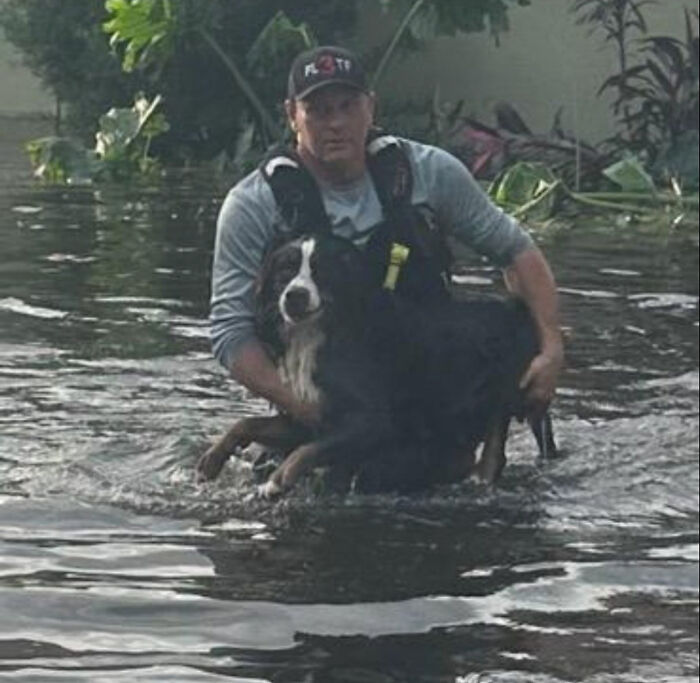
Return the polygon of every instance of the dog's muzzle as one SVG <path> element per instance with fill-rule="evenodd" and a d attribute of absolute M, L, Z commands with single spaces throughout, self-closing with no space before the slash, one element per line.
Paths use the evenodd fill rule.
<path fill-rule="evenodd" d="M 311 293 L 308 289 L 301 287 L 294 287 L 287 290 L 283 295 L 281 303 L 281 307 L 283 316 L 288 322 L 298 322 L 304 319 L 316 311 L 318 307 L 313 305 Z"/>

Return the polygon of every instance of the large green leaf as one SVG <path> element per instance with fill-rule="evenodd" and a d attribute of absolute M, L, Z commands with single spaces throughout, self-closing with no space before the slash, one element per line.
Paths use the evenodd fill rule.
<path fill-rule="evenodd" d="M 87 184 L 93 181 L 103 168 L 103 164 L 91 150 L 87 150 L 81 143 L 64 137 L 50 136 L 33 140 L 27 143 L 26 147 L 37 178 L 53 183 Z"/>
<path fill-rule="evenodd" d="M 285 13 L 281 10 L 276 13 L 259 34 L 249 49 L 246 57 L 249 68 L 259 77 L 271 72 L 269 68 L 276 67 L 282 62 L 291 60 L 294 55 L 316 44 L 316 40 L 310 27 L 305 22 L 293 23 Z"/>
<path fill-rule="evenodd" d="M 128 155 L 128 148 L 139 135 L 153 115 L 156 108 L 162 99 L 158 96 L 151 101 L 139 93 L 132 108 L 112 108 L 100 118 L 100 129 L 97 133 L 95 151 L 99 157 L 108 160 L 122 159 Z M 162 117 L 148 132 L 147 137 L 152 137 L 167 130 L 167 124 Z"/>
<path fill-rule="evenodd" d="M 27 149 L 37 177 L 49 182 L 86 183 L 97 180 L 130 178 L 141 173 L 146 173 L 155 168 L 157 162 L 148 156 L 150 140 L 168 128 L 165 118 L 155 110 L 161 100 L 160 95 L 150 101 L 142 95 L 138 95 L 132 108 L 113 108 L 100 118 L 100 128 L 96 135 L 96 142 L 94 150 L 88 150 L 78 141 L 61 137 L 47 137 L 28 142 Z"/>
<path fill-rule="evenodd" d="M 114 47 L 124 43 L 123 69 L 128 72 L 155 54 L 163 58 L 167 57 L 173 48 L 176 23 L 170 0 L 106 0 L 105 6 L 112 18 L 103 23 L 103 30 L 110 35 L 110 44 Z"/>
<path fill-rule="evenodd" d="M 558 183 L 557 179 L 553 172 L 544 164 L 525 162 L 518 162 L 509 168 L 498 178 L 494 181 L 489 189 L 489 193 L 498 204 L 508 211 L 518 213 L 525 213 L 530 217 L 537 220 L 542 220 L 552 215 L 556 199 L 555 193 L 552 191 Z"/>
<path fill-rule="evenodd" d="M 604 169 L 603 174 L 609 179 L 619 186 L 623 192 L 656 192 L 656 188 L 653 180 L 644 168 L 640 160 L 635 156 L 630 155 Z"/>

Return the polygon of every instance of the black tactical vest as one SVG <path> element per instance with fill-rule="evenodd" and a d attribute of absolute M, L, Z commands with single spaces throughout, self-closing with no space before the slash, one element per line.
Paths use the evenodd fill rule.
<path fill-rule="evenodd" d="M 394 289 L 397 294 L 415 301 L 428 301 L 447 298 L 448 292 L 450 256 L 443 231 L 411 204 L 413 182 L 410 161 L 401 141 L 393 136 L 375 135 L 370 136 L 367 147 L 367 163 L 384 215 L 383 222 L 376 228 L 364 249 L 372 284 L 381 287 L 385 282 L 393 245 L 401 245 L 408 249 L 408 257 L 400 267 Z M 320 190 L 315 180 L 294 151 L 284 148 L 279 148 L 269 153 L 259 167 L 272 191 L 283 218 L 295 237 L 303 234 L 320 235 L 331 233 L 331 224 L 324 208 Z"/>

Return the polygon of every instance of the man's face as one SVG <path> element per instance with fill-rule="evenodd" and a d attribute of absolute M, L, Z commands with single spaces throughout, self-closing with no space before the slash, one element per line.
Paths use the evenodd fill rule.
<path fill-rule="evenodd" d="M 329 85 L 318 90 L 302 100 L 287 100 L 286 107 L 290 124 L 296 135 L 298 146 L 302 152 L 309 154 L 323 164 L 340 167 L 349 166 L 364 162 L 366 136 L 372 123 L 374 110 L 374 97 L 356 89 L 342 85 Z"/>

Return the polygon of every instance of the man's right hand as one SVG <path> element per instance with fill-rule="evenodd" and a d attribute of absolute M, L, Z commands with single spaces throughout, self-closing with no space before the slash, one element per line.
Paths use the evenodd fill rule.
<path fill-rule="evenodd" d="M 255 394 L 268 400 L 279 409 L 304 425 L 312 428 L 318 425 L 321 416 L 320 406 L 316 403 L 300 401 L 281 380 L 276 367 L 263 348 L 256 340 L 251 340 L 246 346 L 241 349 L 231 369 L 232 377 Z"/>

